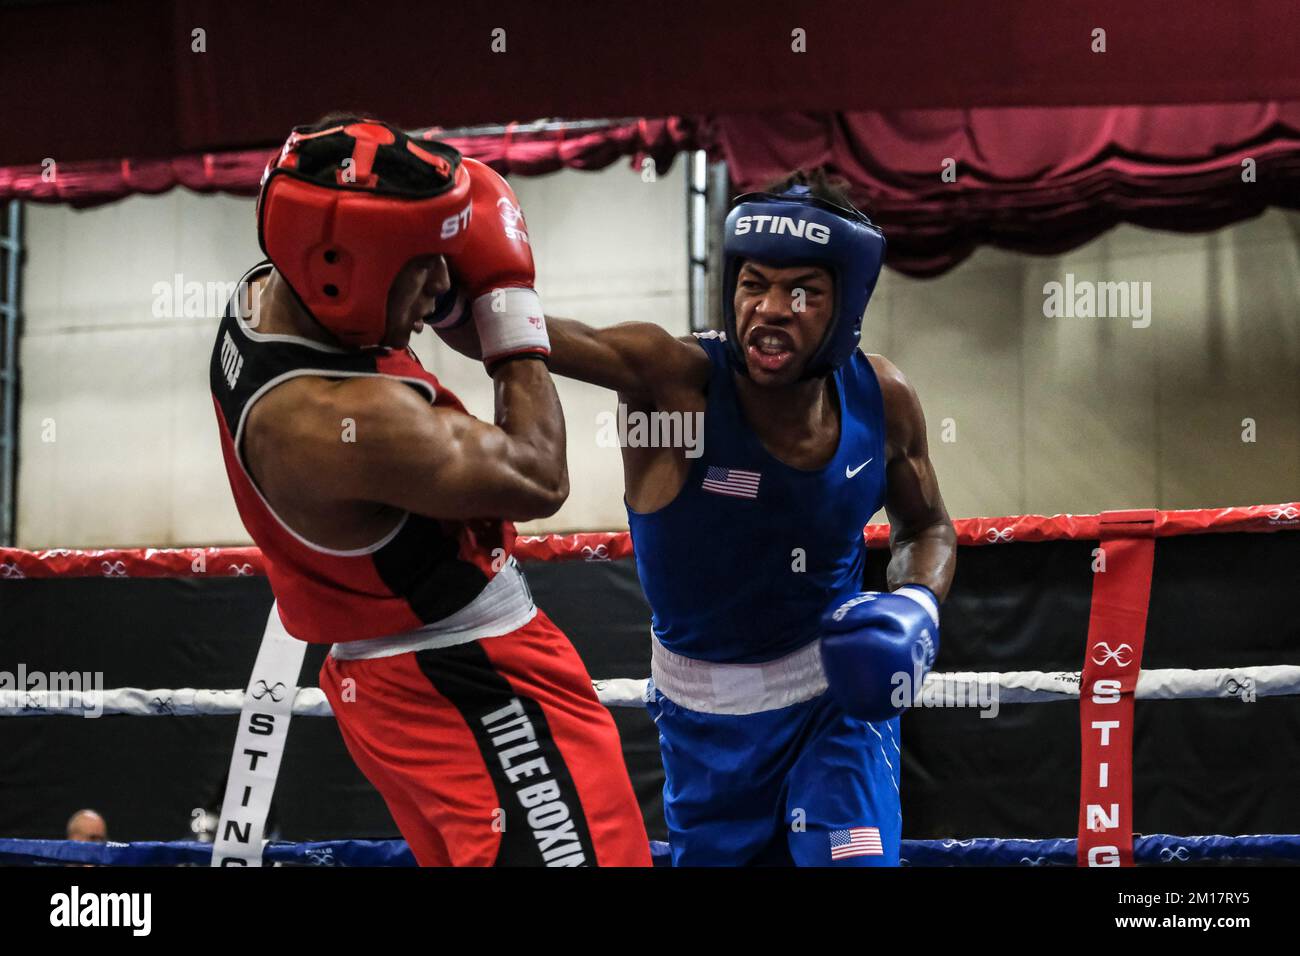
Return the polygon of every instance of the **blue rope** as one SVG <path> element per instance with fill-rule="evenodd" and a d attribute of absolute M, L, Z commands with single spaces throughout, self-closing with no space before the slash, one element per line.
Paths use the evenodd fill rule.
<path fill-rule="evenodd" d="M 107 843 L 0 838 L 0 862 L 14 864 L 92 864 L 104 866 L 147 866 L 210 865 L 213 845 L 191 841 Z M 943 866 L 1076 865 L 1076 839 L 1029 840 L 978 838 L 967 840 L 903 840 L 901 849 L 904 865 L 930 867 Z M 1300 835 L 1182 836 L 1155 834 L 1134 839 L 1134 862 L 1150 864 L 1197 863 L 1211 861 L 1257 861 L 1300 860 Z M 272 842 L 264 846 L 263 863 L 315 866 L 415 866 L 414 858 L 403 840 L 343 840 L 300 843 Z M 669 865 L 669 849 L 666 843 L 651 841 L 651 852 L 656 866 Z"/>

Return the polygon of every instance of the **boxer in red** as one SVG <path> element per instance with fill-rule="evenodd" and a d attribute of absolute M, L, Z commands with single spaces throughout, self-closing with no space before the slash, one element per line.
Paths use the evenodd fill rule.
<path fill-rule="evenodd" d="M 568 494 L 562 411 L 546 365 L 549 348 L 525 225 L 513 193 L 499 175 L 443 144 L 416 140 L 379 121 L 347 116 L 296 129 L 265 173 L 257 206 L 259 241 L 269 260 L 248 272 L 221 322 L 212 358 L 211 383 L 228 477 L 241 518 L 263 553 L 281 621 L 289 634 L 309 642 L 333 644 L 319 677 L 350 753 L 385 801 L 421 865 L 650 865 L 648 839 L 623 761 L 617 731 L 570 642 L 537 607 L 512 554 L 515 521 L 548 516 Z M 478 421 L 421 365 L 407 344 L 431 313 L 452 323 L 470 309 L 495 389 L 496 424 Z"/>

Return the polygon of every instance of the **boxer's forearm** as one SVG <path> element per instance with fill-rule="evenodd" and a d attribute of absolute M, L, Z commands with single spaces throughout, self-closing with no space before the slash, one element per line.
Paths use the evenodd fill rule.
<path fill-rule="evenodd" d="M 906 537 L 896 536 L 891 543 L 891 558 L 887 571 L 887 579 L 890 591 L 909 583 L 920 584 L 930 589 L 941 601 L 946 597 L 954 575 L 956 556 L 956 534 L 951 522 L 944 522 L 930 527 Z"/>
<path fill-rule="evenodd" d="M 547 315 L 546 320 L 551 342 L 550 368 L 553 373 L 617 391 L 628 392 L 639 390 L 639 377 L 631 366 L 626 346 L 626 336 L 611 335 L 612 329 L 597 329 L 575 320 Z"/>
<path fill-rule="evenodd" d="M 546 365 L 538 359 L 520 358 L 497 367 L 493 375 L 495 403 L 495 424 L 509 438 L 502 446 L 502 463 L 508 465 L 510 474 L 524 493 L 522 497 L 529 502 L 540 502 L 544 510 L 539 516 L 549 516 L 567 499 L 569 487 L 567 467 L 565 425 L 562 407 Z"/>
<path fill-rule="evenodd" d="M 630 398 L 653 402 L 663 389 L 678 387 L 684 383 L 707 381 L 708 357 L 693 341 L 689 343 L 676 339 L 664 327 L 648 322 L 629 322 L 598 329 L 574 320 L 546 316 L 551 345 L 550 366 L 553 373 L 610 389 Z"/>

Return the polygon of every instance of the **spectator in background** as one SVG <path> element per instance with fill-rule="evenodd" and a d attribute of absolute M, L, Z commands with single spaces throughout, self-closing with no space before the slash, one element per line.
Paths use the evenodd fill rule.
<path fill-rule="evenodd" d="M 107 838 L 106 823 L 103 817 L 96 811 L 89 809 L 83 809 L 78 811 L 69 819 L 66 827 L 67 839 L 82 842 L 105 842 Z"/>

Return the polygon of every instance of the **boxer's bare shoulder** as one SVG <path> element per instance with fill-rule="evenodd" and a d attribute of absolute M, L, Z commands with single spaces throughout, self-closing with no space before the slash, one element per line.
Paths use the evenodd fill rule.
<path fill-rule="evenodd" d="M 886 425 L 886 441 L 892 458 L 925 441 L 926 426 L 924 413 L 916 390 L 901 370 L 891 361 L 882 355 L 868 352 L 867 357 L 876 375 L 882 395 Z"/>

